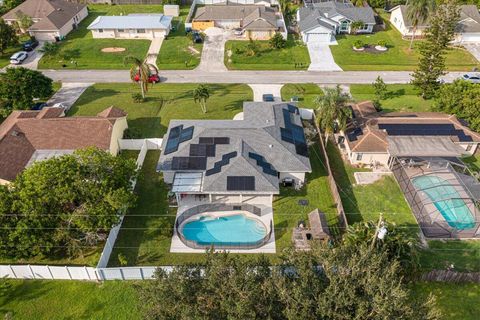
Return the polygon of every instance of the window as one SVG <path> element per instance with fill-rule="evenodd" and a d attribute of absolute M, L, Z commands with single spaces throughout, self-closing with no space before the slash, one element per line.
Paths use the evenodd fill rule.
<path fill-rule="evenodd" d="M 145 29 L 137 29 L 137 33 L 145 33 L 146 32 Z"/>
<path fill-rule="evenodd" d="M 469 144 L 468 146 L 467 144 L 466 151 L 468 152 L 472 150 L 473 146 L 474 145 Z"/>
<path fill-rule="evenodd" d="M 364 27 L 361 28 L 361 30 L 366 31 L 369 29 L 369 25 L 366 24 L 362 26 Z"/>
<path fill-rule="evenodd" d="M 118 32 L 122 33 L 126 31 L 123 29 L 117 29 L 117 33 Z"/>
<path fill-rule="evenodd" d="M 103 33 L 103 29 L 98 29 L 99 34 L 100 33 Z"/>
<path fill-rule="evenodd" d="M 363 154 L 361 153 L 357 153 L 356 157 L 356 161 L 361 161 L 363 156 Z"/>

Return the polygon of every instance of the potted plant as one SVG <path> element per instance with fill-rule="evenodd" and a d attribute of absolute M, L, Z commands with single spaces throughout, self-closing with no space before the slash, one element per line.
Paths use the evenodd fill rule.
<path fill-rule="evenodd" d="M 387 51 L 388 49 L 387 44 L 385 40 L 379 40 L 377 43 L 377 45 L 375 47 L 376 50 L 381 51 Z"/>
<path fill-rule="evenodd" d="M 353 45 L 353 49 L 356 51 L 364 51 L 365 44 L 364 44 L 362 40 L 356 40 Z"/>

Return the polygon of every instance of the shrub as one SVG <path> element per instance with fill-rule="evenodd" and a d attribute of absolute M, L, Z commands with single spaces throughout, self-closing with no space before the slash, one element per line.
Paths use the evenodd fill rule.
<path fill-rule="evenodd" d="M 141 138 L 142 134 L 138 128 L 127 128 L 124 132 L 123 138 L 126 139 L 137 139 Z"/>
<path fill-rule="evenodd" d="M 125 255 L 121 253 L 119 253 L 117 257 L 118 259 L 119 264 L 123 267 L 128 265 L 128 261 Z"/>
<path fill-rule="evenodd" d="M 356 48 L 359 49 L 364 47 L 365 45 L 363 41 L 361 40 L 356 40 L 353 45 L 355 49 Z"/>
<path fill-rule="evenodd" d="M 286 41 L 281 34 L 277 33 L 270 39 L 269 43 L 272 48 L 277 49 L 285 48 L 286 44 Z"/>
<path fill-rule="evenodd" d="M 378 46 L 383 47 L 387 47 L 387 44 L 385 40 L 379 40 L 377 43 Z"/>
<path fill-rule="evenodd" d="M 145 97 L 144 99 L 143 96 L 139 93 L 136 93 L 132 94 L 132 99 L 134 103 L 143 103 L 145 101 Z"/>

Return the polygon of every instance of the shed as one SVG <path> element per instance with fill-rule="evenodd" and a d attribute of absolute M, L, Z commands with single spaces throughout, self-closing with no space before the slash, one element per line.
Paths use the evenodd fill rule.
<path fill-rule="evenodd" d="M 178 17 L 179 15 L 179 5 L 164 5 L 164 14 L 168 16 Z"/>

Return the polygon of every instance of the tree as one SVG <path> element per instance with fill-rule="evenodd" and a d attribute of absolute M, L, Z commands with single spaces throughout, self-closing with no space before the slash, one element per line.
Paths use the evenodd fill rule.
<path fill-rule="evenodd" d="M 409 48 L 411 50 L 413 46 L 413 40 L 414 42 L 416 32 L 419 24 L 425 22 L 433 11 L 435 7 L 435 0 L 416 0 L 408 3 L 407 10 L 407 18 L 411 21 L 412 27 L 413 25 L 412 35 Z"/>
<path fill-rule="evenodd" d="M 60 48 L 59 44 L 55 42 L 45 42 L 42 48 L 38 50 L 46 55 L 53 55 L 57 54 Z"/>
<path fill-rule="evenodd" d="M 420 46 L 420 52 L 421 56 L 419 62 L 418 68 L 414 71 L 412 83 L 420 89 L 422 97 L 426 99 L 432 98 L 440 86 L 439 79 L 442 75 L 446 74 L 445 69 L 445 56 L 449 43 L 453 40 L 456 26 L 459 16 L 459 10 L 454 0 L 448 0 L 445 4 L 438 7 L 434 14 L 431 16 L 430 25 L 425 32 L 426 40 Z"/>
<path fill-rule="evenodd" d="M 20 29 L 22 33 L 25 33 L 33 24 L 34 23 L 31 17 L 27 15 L 20 11 L 17 11 L 15 15 L 16 15 L 18 28 Z"/>
<path fill-rule="evenodd" d="M 158 69 L 154 65 L 133 56 L 126 56 L 124 59 L 124 64 L 126 65 L 131 64 L 130 75 L 131 80 L 139 84 L 141 89 L 141 93 L 144 100 L 147 91 L 148 92 L 149 77 L 153 71 L 158 73 Z"/>
<path fill-rule="evenodd" d="M 270 46 L 275 49 L 278 49 L 285 48 L 286 44 L 286 41 L 281 34 L 277 33 L 276 33 L 269 41 Z"/>
<path fill-rule="evenodd" d="M 433 108 L 435 111 L 444 112 L 450 114 L 454 114 L 458 117 L 467 121 L 471 129 L 480 133 L 480 86 L 463 80 L 457 80 L 452 83 L 442 85 L 436 94 L 434 101 Z"/>
<path fill-rule="evenodd" d="M 8 113 L 13 109 L 30 109 L 34 98 L 47 98 L 53 94 L 52 79 L 45 76 L 40 72 L 20 67 L 18 68 L 7 68 L 5 73 L 0 74 L 0 95 L 5 102 L 3 106 L 4 113 Z"/>
<path fill-rule="evenodd" d="M 133 160 L 127 160 L 121 157 L 115 157 L 105 151 L 94 148 L 87 148 L 70 154 L 35 163 L 17 176 L 10 186 L 0 188 L 0 223 L 6 228 L 0 235 L 1 244 L 0 255 L 16 258 L 26 258 L 41 254 L 65 254 L 72 257 L 83 254 L 86 248 L 90 248 L 106 237 L 111 227 L 119 223 L 121 215 L 134 204 L 135 198 L 132 192 L 132 179 L 136 177 L 136 166 Z"/>
<path fill-rule="evenodd" d="M 375 81 L 372 85 L 374 89 L 375 94 L 375 98 L 374 103 L 375 107 L 380 110 L 381 105 L 380 100 L 383 100 L 387 98 L 388 91 L 387 86 L 383 80 L 380 76 L 378 76 Z"/>
<path fill-rule="evenodd" d="M 324 95 L 318 96 L 314 99 L 317 106 L 316 114 L 318 119 L 320 128 L 324 131 L 327 144 L 328 142 L 329 135 L 335 132 L 338 127 L 341 130 L 345 130 L 348 121 L 352 116 L 352 110 L 345 104 L 350 100 L 350 96 L 342 91 L 342 90 L 338 84 L 335 88 L 325 88 Z"/>
<path fill-rule="evenodd" d="M 6 23 L 4 20 L 0 18 L 0 55 L 4 54 L 5 50 L 10 46 L 12 46 L 18 43 L 18 38 L 17 36 L 14 28 Z"/>
<path fill-rule="evenodd" d="M 350 26 L 351 33 L 356 34 L 357 34 L 358 30 L 359 30 L 364 27 L 364 22 L 362 21 L 355 21 L 351 23 Z"/>
<path fill-rule="evenodd" d="M 193 92 L 193 98 L 196 103 L 200 103 L 201 108 L 204 114 L 207 112 L 207 108 L 206 103 L 210 96 L 210 91 L 209 87 L 203 84 L 201 84 L 195 88 Z"/>

